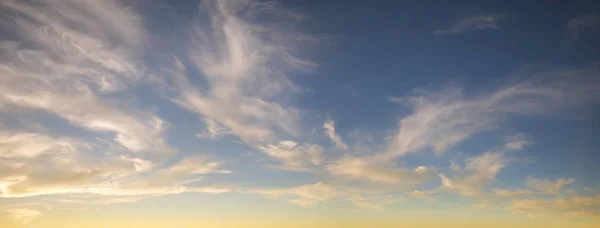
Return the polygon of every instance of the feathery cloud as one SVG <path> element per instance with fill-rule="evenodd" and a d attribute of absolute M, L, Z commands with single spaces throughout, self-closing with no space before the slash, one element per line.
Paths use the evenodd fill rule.
<path fill-rule="evenodd" d="M 546 179 L 542 179 L 531 177 L 527 177 L 525 181 L 525 185 L 530 188 L 547 194 L 559 194 L 563 191 L 564 187 L 574 182 L 575 180 L 571 178 L 565 179 L 559 179 L 555 182 Z"/>
<path fill-rule="evenodd" d="M 330 120 L 328 120 L 324 123 L 323 128 L 327 136 L 328 136 L 330 140 L 334 142 L 337 147 L 341 149 L 346 150 L 348 149 L 348 147 L 344 142 L 341 137 L 337 134 L 336 133 L 335 129 L 335 125 L 334 121 Z"/>
<path fill-rule="evenodd" d="M 509 162 L 509 160 L 503 156 L 502 152 L 488 152 L 481 155 L 468 158 L 465 160 L 466 164 L 464 168 L 459 170 L 454 178 L 449 178 L 444 174 L 438 174 L 442 180 L 442 189 L 447 189 L 461 195 L 466 196 L 476 197 L 481 195 L 483 188 L 490 184 L 496 177 L 500 170 L 507 166 Z"/>
<path fill-rule="evenodd" d="M 175 85 L 180 93 L 174 100 L 181 106 L 200 115 L 206 119 L 208 135 L 235 134 L 245 142 L 254 146 L 277 141 L 278 137 L 275 132 L 293 135 L 297 134 L 299 111 L 294 108 L 285 106 L 276 101 L 276 96 L 296 89 L 292 82 L 286 78 L 285 73 L 294 70 L 310 68 L 315 64 L 296 58 L 293 47 L 299 42 L 298 37 L 304 37 L 285 27 L 258 21 L 255 14 L 271 17 L 281 22 L 277 24 L 293 23 L 296 19 L 275 4 L 262 4 L 251 1 L 205 1 L 202 6 L 210 25 L 197 24 L 193 31 L 190 47 L 185 59 L 175 59 L 172 69 L 168 70 L 174 79 Z M 202 89 L 190 82 L 190 78 L 199 76 L 206 81 L 206 89 Z M 191 71 L 198 72 L 201 75 L 191 75 Z"/>
<path fill-rule="evenodd" d="M 304 185 L 296 187 L 291 188 L 277 189 L 255 190 L 248 191 L 251 193 L 254 193 L 277 198 L 284 197 L 288 197 L 290 202 L 302 206 L 309 206 L 319 202 L 331 199 L 336 197 L 339 193 L 335 189 L 328 185 L 320 182 L 314 184 Z"/>
<path fill-rule="evenodd" d="M 136 14 L 116 1 L 89 2 L 73 1 L 45 1 L 30 5 L 11 0 L 0 3 L 3 11 L 25 15 L 21 17 L 11 17 L 7 15 L 7 21 L 20 40 L 16 41 L 7 40 L 1 41 L 0 48 L 4 54 L 0 58 L 0 71 L 3 75 L 0 79 L 0 107 L 11 105 L 6 111 L 16 110 L 20 108 L 39 110 L 58 115 L 72 124 L 94 132 L 110 132 L 115 134 L 114 140 L 133 152 L 146 151 L 164 152 L 169 150 L 161 138 L 162 120 L 157 116 L 128 108 L 128 102 L 117 107 L 102 99 L 103 97 L 122 90 L 142 77 L 137 59 L 138 45 L 144 41 L 144 32 Z M 130 109 L 131 113 L 121 111 Z"/>
<path fill-rule="evenodd" d="M 400 182 L 408 186 L 415 186 L 420 184 L 431 177 L 431 170 L 426 167 L 420 166 L 412 170 L 396 167 L 395 162 L 375 160 L 369 157 L 345 157 L 331 164 L 327 167 L 330 172 L 334 174 L 354 178 L 362 179 L 364 178 L 379 182 Z"/>
<path fill-rule="evenodd" d="M 388 144 L 388 156 L 400 156 L 427 148 L 432 148 L 435 152 L 440 153 L 477 133 L 492 129 L 497 125 L 505 121 L 507 116 L 528 116 L 558 114 L 570 108 L 575 108 L 600 103 L 600 82 L 596 76 L 600 75 L 600 70 L 597 64 L 592 64 L 568 69 L 561 69 L 536 73 L 532 79 L 501 88 L 489 94 L 476 98 L 465 98 L 459 88 L 453 88 L 438 92 L 429 92 L 425 91 L 417 92 L 415 96 L 400 98 L 392 98 L 392 100 L 413 108 L 415 112 L 399 120 L 399 129 Z"/>
<path fill-rule="evenodd" d="M 600 218 L 600 195 L 595 196 L 580 196 L 549 199 L 541 198 L 514 200 L 512 204 L 506 207 L 509 210 L 528 215 L 532 217 L 538 217 L 556 214 L 589 217 L 597 219 Z"/>
<path fill-rule="evenodd" d="M 321 146 L 307 143 L 300 145 L 292 141 L 281 141 L 276 144 L 268 145 L 260 148 L 264 153 L 280 161 L 282 166 L 278 167 L 285 170 L 300 171 L 309 171 L 317 165 L 321 165 L 323 161 L 322 152 L 323 150 Z"/>

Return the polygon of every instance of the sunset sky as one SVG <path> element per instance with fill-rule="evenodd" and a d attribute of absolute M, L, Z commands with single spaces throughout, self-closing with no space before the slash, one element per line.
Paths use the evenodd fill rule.
<path fill-rule="evenodd" d="M 279 0 L 1 0 L 0 5 L 0 227 L 408 227 L 414 228 L 453 227 L 600 227 L 600 41 L 600 4 L 594 1 L 511 1 L 494 1 Z"/>

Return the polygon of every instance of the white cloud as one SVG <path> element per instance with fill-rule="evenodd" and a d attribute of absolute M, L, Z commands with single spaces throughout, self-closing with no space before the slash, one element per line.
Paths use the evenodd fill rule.
<path fill-rule="evenodd" d="M 523 133 L 518 133 L 508 137 L 506 144 L 504 146 L 503 150 L 506 151 L 510 151 L 521 150 L 526 146 L 531 144 L 531 141 L 530 141 L 528 136 Z"/>
<path fill-rule="evenodd" d="M 85 188 L 85 192 L 89 193 L 105 195 L 158 195 L 179 193 L 192 191 L 195 192 L 211 192 L 211 189 L 200 188 L 196 187 L 192 188 L 184 186 L 187 183 L 194 183 L 201 180 L 201 175 L 208 174 L 220 174 L 232 173 L 228 170 L 221 169 L 221 163 L 209 160 L 206 156 L 198 155 L 196 156 L 186 157 L 169 167 L 158 169 L 144 175 L 137 175 L 117 180 L 112 180 L 107 186 L 99 185 Z"/>
<path fill-rule="evenodd" d="M 294 47 L 300 37 L 305 37 L 298 34 L 293 30 L 264 22 L 258 23 L 254 13 L 258 12 L 262 15 L 274 16 L 279 24 L 293 23 L 295 19 L 292 14 L 285 13 L 274 4 L 261 4 L 250 1 L 209 1 L 203 3 L 203 9 L 211 26 L 196 25 L 186 61 L 174 60 L 174 68 L 168 71 L 174 78 L 175 84 L 180 94 L 174 100 L 181 106 L 202 116 L 207 122 L 206 132 L 199 134 L 218 136 L 226 133 L 238 135 L 244 142 L 254 145 L 265 143 L 272 143 L 278 140 L 277 133 L 283 133 L 294 136 L 298 133 L 298 123 L 299 111 L 276 102 L 278 96 L 298 89 L 286 78 L 285 73 L 291 70 L 312 67 L 314 64 L 301 60 L 294 55 Z M 201 89 L 190 82 L 192 70 L 199 73 L 206 82 L 206 89 Z"/>
<path fill-rule="evenodd" d="M 305 185 L 291 188 L 279 189 L 255 190 L 248 191 L 251 193 L 254 193 L 276 198 L 285 197 L 290 197 L 289 202 L 302 206 L 309 206 L 319 202 L 331 199 L 337 197 L 340 193 L 330 186 L 321 182 L 313 184 Z"/>
<path fill-rule="evenodd" d="M 322 164 L 323 160 L 322 153 L 323 150 L 321 146 L 307 143 L 300 145 L 292 141 L 279 141 L 278 143 L 258 148 L 268 155 L 280 161 L 281 165 L 279 168 L 287 170 L 302 171 L 310 171 L 314 167 Z"/>
<path fill-rule="evenodd" d="M 68 139 L 56 139 L 45 135 L 24 133 L 18 133 L 9 139 L 10 143 L 0 143 L 0 151 L 4 151 L 0 157 L 0 193 L 2 197 L 25 197 L 41 195 L 70 194 L 88 193 L 106 195 L 159 195 L 186 192 L 185 183 L 197 182 L 199 175 L 231 172 L 221 169 L 221 163 L 210 160 L 203 156 L 185 157 L 175 164 L 165 168 L 155 168 L 157 164 L 135 157 L 93 155 L 90 151 L 99 149 L 95 145 L 78 144 Z"/>
<path fill-rule="evenodd" d="M 581 196 L 551 199 L 539 198 L 515 200 L 512 204 L 506 207 L 509 210 L 528 215 L 532 217 L 537 217 L 557 214 L 561 215 L 580 216 L 595 218 L 600 218 L 600 195 L 595 196 Z"/>
<path fill-rule="evenodd" d="M 360 199 L 352 199 L 350 202 L 354 205 L 361 208 L 372 209 L 381 209 L 383 208 L 381 204 Z"/>
<path fill-rule="evenodd" d="M 335 128 L 335 124 L 332 120 L 328 120 L 324 123 L 323 127 L 327 136 L 329 137 L 329 139 L 333 141 L 337 147 L 341 149 L 346 150 L 348 149 L 348 147 L 344 142 L 341 137 L 337 134 L 336 133 Z"/>
<path fill-rule="evenodd" d="M 515 197 L 528 196 L 536 194 L 536 192 L 530 190 L 524 189 L 511 190 L 503 189 L 494 189 L 494 193 L 500 196 L 507 197 Z"/>
<path fill-rule="evenodd" d="M 398 158 L 408 154 L 425 150 L 431 148 L 434 152 L 441 153 L 480 132 L 493 130 L 505 122 L 508 117 L 518 115 L 550 115 L 561 116 L 565 111 L 599 102 L 600 88 L 597 75 L 600 75 L 597 64 L 592 64 L 569 69 L 539 72 L 527 80 L 503 87 L 490 93 L 470 98 L 465 97 L 460 89 L 453 88 L 436 92 L 419 91 L 413 96 L 402 98 L 392 98 L 392 100 L 413 108 L 414 112 L 400 119 L 398 129 L 388 141 L 384 149 L 370 149 L 371 155 L 361 156 L 345 156 L 328 164 L 327 170 L 337 178 L 342 177 L 367 180 L 379 183 L 392 183 L 403 184 L 406 189 L 411 189 L 427 181 L 431 172 L 418 172 L 419 168 L 411 170 L 397 166 Z M 454 163 L 451 167 L 455 175 L 441 174 L 442 188 L 464 196 L 483 198 L 488 196 L 486 188 L 495 181 L 497 174 L 511 162 L 504 153 L 522 149 L 531 143 L 529 137 L 521 132 L 506 138 L 505 144 L 491 152 L 484 153 L 467 159 L 464 168 Z M 514 194 L 500 191 L 500 194 Z"/>
<path fill-rule="evenodd" d="M 232 134 L 232 132 L 228 129 L 215 121 L 207 120 L 205 122 L 206 128 L 205 126 L 205 131 L 200 132 L 195 136 L 202 138 L 206 138 L 210 139 L 215 140 L 221 137 L 222 136 Z"/>
<path fill-rule="evenodd" d="M 473 16 L 462 18 L 448 28 L 444 29 L 435 30 L 432 34 L 439 35 L 454 34 L 458 34 L 473 31 L 491 29 L 498 29 L 498 24 L 507 17 L 502 14 L 490 14 L 488 15 L 481 15 Z"/>
<path fill-rule="evenodd" d="M 33 129 L 40 132 L 30 132 L 17 129 L 5 130 L 3 125 L 0 131 L 0 194 L 4 198 L 37 196 L 41 195 L 88 194 L 115 196 L 133 196 L 128 198 L 112 198 L 108 202 L 128 201 L 144 196 L 170 194 L 188 191 L 201 192 L 214 192 L 218 190 L 200 187 L 188 188 L 188 184 L 198 181 L 202 175 L 230 172 L 221 168 L 221 164 L 201 156 L 185 157 L 174 165 L 163 167 L 165 161 L 174 151 L 166 142 L 163 135 L 168 124 L 155 114 L 137 107 L 136 92 L 140 85 L 154 80 L 152 75 L 147 73 L 143 61 L 144 43 L 148 40 L 140 16 L 130 8 L 115 0 L 97 1 L 56 0 L 27 2 L 9 0 L 0 2 L 1 10 L 10 16 L 2 17 L 11 36 L 5 36 L 0 44 L 0 111 L 14 115 L 31 112 L 62 118 L 72 125 L 91 132 L 94 137 L 80 136 L 53 136 L 67 132 L 42 127 Z M 106 141 L 105 136 L 114 139 Z"/>
<path fill-rule="evenodd" d="M 496 177 L 499 171 L 509 164 L 509 160 L 505 158 L 501 152 L 489 152 L 473 157 L 467 158 L 465 161 L 466 164 L 464 169 L 458 170 L 454 178 L 450 178 L 443 174 L 438 174 L 442 180 L 442 189 L 447 189 L 461 195 L 466 196 L 476 197 L 481 195 L 483 188 L 490 184 Z"/>
<path fill-rule="evenodd" d="M 550 180 L 544 179 L 535 178 L 531 177 L 527 177 L 525 180 L 525 185 L 531 188 L 544 193 L 549 194 L 559 194 L 563 192 L 564 187 L 574 182 L 575 180 L 571 178 L 565 179 L 559 179 L 555 182 Z"/>
<path fill-rule="evenodd" d="M 600 71 L 597 64 L 593 64 L 569 69 L 562 69 L 537 73 L 529 80 L 501 88 L 489 94 L 474 98 L 465 98 L 461 90 L 456 87 L 438 92 L 419 91 L 415 96 L 402 98 L 392 98 L 392 100 L 413 108 L 415 112 L 399 120 L 399 128 L 389 143 L 388 156 L 392 157 L 400 156 L 427 148 L 431 148 L 438 153 L 442 152 L 477 133 L 492 129 L 503 123 L 508 116 L 521 115 L 559 115 L 566 110 L 600 102 L 600 82 L 596 76 L 600 75 Z"/>
<path fill-rule="evenodd" d="M 247 190 L 244 192 L 259 194 L 269 198 L 285 199 L 294 204 L 301 206 L 311 206 L 317 203 L 335 199 L 347 202 L 357 207 L 365 209 L 382 209 L 389 205 L 402 201 L 401 194 L 390 194 L 390 192 L 399 190 L 391 186 L 390 190 L 383 190 L 380 188 L 369 189 L 365 188 L 355 188 L 339 183 L 335 184 L 333 183 L 329 184 L 321 182 L 288 188 L 270 189 L 259 189 Z"/>
<path fill-rule="evenodd" d="M 0 131 L 0 158 L 33 158 L 47 154 L 52 154 L 57 155 L 62 154 L 66 155 L 76 153 L 79 147 L 86 146 L 82 143 L 80 143 L 68 138 L 56 139 L 48 136 L 35 133 L 29 133 L 7 132 Z"/>
<path fill-rule="evenodd" d="M 151 114 L 144 114 L 130 107 L 130 103 L 107 102 L 103 98 L 109 94 L 121 91 L 142 77 L 137 54 L 137 46 L 144 40 L 145 36 L 137 14 L 116 1 L 86 2 L 66 0 L 68 1 L 45 1 L 30 5 L 15 1 L 2 1 L 1 6 L 11 12 L 25 15 L 21 17 L 11 17 L 7 20 L 20 40 L 16 41 L 5 40 L 0 42 L 3 54 L 0 58 L 0 72 L 4 76 L 0 78 L 0 106 L 12 105 L 6 111 L 17 111 L 15 107 L 40 110 L 60 116 L 72 124 L 98 133 L 110 132 L 115 134 L 114 140 L 131 151 L 169 151 L 161 138 L 162 120 Z M 127 114 L 124 110 L 132 111 Z"/>
<path fill-rule="evenodd" d="M 437 193 L 434 191 L 422 191 L 414 190 L 407 193 L 406 194 L 407 196 L 415 198 L 423 199 L 432 201 L 436 201 L 433 197 L 434 193 L 435 194 Z"/>
<path fill-rule="evenodd" d="M 77 96 L 54 93 L 49 91 L 18 94 L 5 90 L 0 96 L 5 101 L 22 107 L 40 109 L 54 113 L 62 117 L 72 123 L 90 130 L 100 132 L 115 132 L 114 140 L 126 148 L 133 152 L 155 151 L 158 152 L 168 152 L 169 148 L 165 144 L 161 138 L 162 122 L 158 117 L 150 116 L 145 120 L 140 121 L 137 117 L 124 113 L 115 108 L 107 106 L 105 103 L 99 100 L 91 94 L 80 94 Z"/>
<path fill-rule="evenodd" d="M 395 163 L 391 161 L 376 160 L 371 157 L 345 157 L 327 166 L 328 170 L 333 174 L 362 179 L 368 179 L 379 182 L 387 182 L 391 183 L 398 182 L 408 186 L 415 186 L 420 184 L 431 177 L 431 170 L 422 166 L 420 166 L 412 170 L 396 167 Z"/>

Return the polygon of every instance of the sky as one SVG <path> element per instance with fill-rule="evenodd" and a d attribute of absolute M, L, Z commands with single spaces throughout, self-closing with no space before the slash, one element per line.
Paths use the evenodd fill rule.
<path fill-rule="evenodd" d="M 205 0 L 113 0 L 93 1 L 71 0 L 5 0 L 0 3 L 0 227 L 445 227 L 600 227 L 600 41 L 600 5 L 593 1 L 505 2 L 439 1 Z"/>

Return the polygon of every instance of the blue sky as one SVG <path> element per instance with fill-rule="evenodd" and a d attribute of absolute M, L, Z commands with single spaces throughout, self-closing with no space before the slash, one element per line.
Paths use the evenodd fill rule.
<path fill-rule="evenodd" d="M 15 226 L 50 227 L 57 224 L 81 224 L 63 215 L 77 212 L 81 220 L 124 222 L 141 225 L 144 216 L 181 225 L 226 220 L 249 224 L 259 221 L 327 224 L 332 221 L 363 222 L 373 216 L 385 224 L 444 226 L 485 224 L 485 219 L 515 221 L 514 225 L 553 225 L 586 226 L 599 224 L 600 203 L 598 158 L 600 122 L 600 6 L 592 1 L 539 3 L 527 2 L 512 3 L 360 1 L 273 1 L 231 0 L 195 1 L 118 1 L 35 0 L 0 2 L 0 172 L 0 221 Z M 192 218 L 198 210 L 207 214 L 201 220 Z M 430 223 L 430 215 L 441 219 L 439 223 Z"/>

